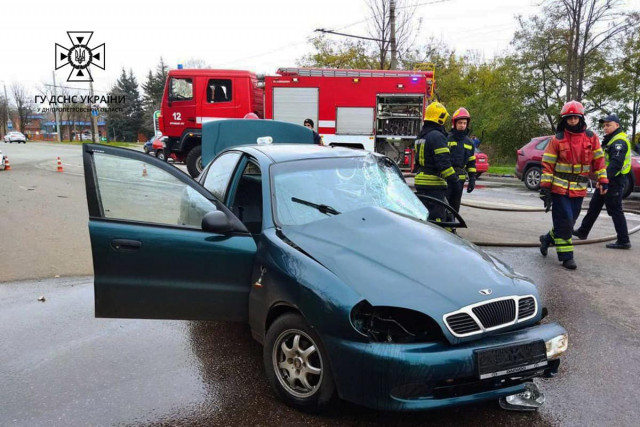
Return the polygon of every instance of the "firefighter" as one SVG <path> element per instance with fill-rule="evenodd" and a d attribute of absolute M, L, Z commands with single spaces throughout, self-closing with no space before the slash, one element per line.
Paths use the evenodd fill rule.
<path fill-rule="evenodd" d="M 469 180 L 466 192 L 470 193 L 475 189 L 476 169 L 474 150 L 474 144 L 468 135 L 469 131 L 468 127 L 471 119 L 468 111 L 464 108 L 460 108 L 453 113 L 452 120 L 452 129 L 448 136 L 448 145 L 450 152 L 451 163 L 459 179 L 457 183 L 448 186 L 448 193 L 447 198 L 450 205 L 454 208 L 456 212 L 459 212 L 461 199 L 463 192 L 464 185 L 468 174 Z"/>
<path fill-rule="evenodd" d="M 603 196 L 596 192 L 591 200 L 587 213 L 578 229 L 572 234 L 581 239 L 586 239 L 591 229 L 605 204 L 607 212 L 612 218 L 617 235 L 617 242 L 606 244 L 606 248 L 617 249 L 631 249 L 627 225 L 622 206 L 622 196 L 631 168 L 631 145 L 626 135 L 620 127 L 619 117 L 615 114 L 611 114 L 599 121 L 603 125 L 605 136 L 603 140 L 607 170 L 607 175 L 610 182 L 608 192 Z"/>
<path fill-rule="evenodd" d="M 540 252 L 546 257 L 549 246 L 555 246 L 558 258 L 564 267 L 572 270 L 577 268 L 573 253 L 572 234 L 574 224 L 579 215 L 582 202 L 588 186 L 590 171 L 597 175 L 599 192 L 603 195 L 607 192 L 608 182 L 603 150 L 596 134 L 586 128 L 583 105 L 576 101 L 570 101 L 563 106 L 557 134 L 552 138 L 542 157 L 543 170 L 540 194 L 547 212 L 552 209 L 553 228 L 546 234 L 540 236 Z"/>
<path fill-rule="evenodd" d="M 432 197 L 446 202 L 447 191 L 448 185 L 452 186 L 457 185 L 459 179 L 451 164 L 450 153 L 447 141 L 447 135 L 444 125 L 449 115 L 444 105 L 438 102 L 433 102 L 425 109 L 424 124 L 415 142 L 415 169 L 417 173 L 415 177 L 415 186 L 418 194 Z M 445 218 L 445 207 L 439 204 L 426 202 L 426 206 L 429 211 L 429 220 L 442 222 Z"/>

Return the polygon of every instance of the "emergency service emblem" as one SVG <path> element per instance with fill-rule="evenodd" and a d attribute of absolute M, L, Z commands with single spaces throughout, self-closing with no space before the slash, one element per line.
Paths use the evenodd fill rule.
<path fill-rule="evenodd" d="M 479 291 L 479 293 L 482 295 L 488 295 L 492 294 L 492 290 L 490 289 L 484 289 Z"/>
<path fill-rule="evenodd" d="M 89 42 L 94 32 L 68 31 L 68 36 L 71 41 L 71 47 L 67 48 L 55 42 L 55 69 L 57 70 L 68 65 L 72 66 L 71 72 L 67 80 L 69 82 L 91 82 L 93 81 L 89 67 L 93 65 L 103 70 L 105 69 L 105 43 L 90 49 Z"/>

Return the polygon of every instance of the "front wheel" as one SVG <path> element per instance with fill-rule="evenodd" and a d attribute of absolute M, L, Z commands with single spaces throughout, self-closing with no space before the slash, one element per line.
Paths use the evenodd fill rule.
<path fill-rule="evenodd" d="M 157 149 L 156 152 L 156 156 L 159 160 L 163 161 L 167 161 L 165 153 L 163 149 Z"/>
<path fill-rule="evenodd" d="M 197 177 L 201 173 L 203 169 L 202 160 L 202 149 L 201 145 L 197 145 L 190 150 L 186 158 L 185 162 L 189 173 L 193 178 Z"/>
<path fill-rule="evenodd" d="M 525 174 L 524 178 L 524 182 L 526 187 L 531 190 L 539 190 L 542 172 L 541 168 L 537 167 L 538 166 L 534 166 L 529 168 Z"/>
<path fill-rule="evenodd" d="M 290 313 L 277 318 L 270 327 L 266 334 L 263 352 L 263 359 L 267 377 L 271 386 L 280 398 L 287 404 L 297 409 L 309 412 L 317 412 L 331 402 L 335 395 L 335 387 L 326 352 L 320 338 L 299 314 Z"/>

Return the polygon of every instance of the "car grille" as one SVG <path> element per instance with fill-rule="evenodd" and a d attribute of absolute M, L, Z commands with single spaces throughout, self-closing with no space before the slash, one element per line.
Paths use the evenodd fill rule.
<path fill-rule="evenodd" d="M 526 318 L 532 316 L 535 312 L 535 301 L 533 297 L 527 297 L 519 300 L 518 307 L 518 319 Z"/>
<path fill-rule="evenodd" d="M 489 328 L 513 321 L 516 315 L 515 300 L 511 299 L 493 302 L 472 308 L 473 312 L 485 328 Z"/>
<path fill-rule="evenodd" d="M 489 330 L 511 325 L 520 321 L 524 321 L 533 316 L 536 312 L 537 307 L 535 297 L 531 296 L 518 297 L 514 296 L 487 302 L 483 304 L 468 306 L 450 314 L 445 314 L 444 319 L 446 324 L 449 329 L 454 335 L 461 336 L 473 335 Z M 517 320 L 516 317 L 516 306 L 517 308 Z"/>
<path fill-rule="evenodd" d="M 464 313 L 459 313 L 448 317 L 447 322 L 449 326 L 455 333 L 461 335 L 481 330 L 476 322 L 468 314 Z"/>

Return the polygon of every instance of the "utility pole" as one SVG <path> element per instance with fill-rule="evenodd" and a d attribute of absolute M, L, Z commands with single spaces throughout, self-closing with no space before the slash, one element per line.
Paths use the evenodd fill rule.
<path fill-rule="evenodd" d="M 97 137 L 98 130 L 97 125 L 97 115 L 94 115 L 93 110 L 93 108 L 92 109 L 91 113 L 92 133 L 92 139 L 93 143 L 98 143 L 99 141 Z M 94 82 L 90 81 L 90 96 L 93 101 L 93 83 Z M 93 107 L 93 105 L 93 104 L 90 106 Z"/>
<path fill-rule="evenodd" d="M 57 138 L 57 142 L 60 143 L 61 141 L 60 123 L 59 118 L 59 113 L 56 106 L 55 108 L 54 112 L 55 122 L 56 120 Z M 52 71 L 53 79 L 53 90 L 54 98 L 57 103 L 57 93 L 56 88 L 55 71 Z M 58 104 L 53 104 L 56 105 Z"/>
<path fill-rule="evenodd" d="M 395 11 L 396 7 L 395 0 L 390 0 L 390 39 L 391 51 L 390 70 L 395 70 L 397 67 L 397 55 L 396 32 L 396 22 Z"/>
<path fill-rule="evenodd" d="M 6 88 L 6 84 L 3 80 L 4 91 L 5 107 L 6 118 L 8 118 L 4 124 L 3 123 L 4 127 L 5 133 L 8 133 L 8 129 L 9 111 L 9 106 L 7 93 Z"/>

